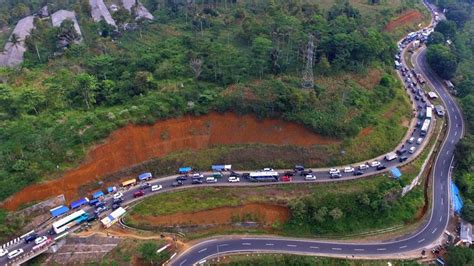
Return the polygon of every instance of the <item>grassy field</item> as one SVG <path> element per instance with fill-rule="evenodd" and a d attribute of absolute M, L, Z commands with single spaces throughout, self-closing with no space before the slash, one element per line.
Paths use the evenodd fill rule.
<path fill-rule="evenodd" d="M 412 265 L 420 265 L 416 261 L 402 260 L 392 260 L 388 261 L 378 260 L 356 260 L 333 258 L 295 255 L 277 254 L 253 254 L 249 255 L 237 255 L 221 258 L 219 263 L 215 259 L 205 264 L 206 265 L 227 265 L 231 266 L 262 265 L 312 265 L 357 266 L 377 266 L 388 265 L 388 262 L 395 266 L 401 265 L 405 266 Z"/>

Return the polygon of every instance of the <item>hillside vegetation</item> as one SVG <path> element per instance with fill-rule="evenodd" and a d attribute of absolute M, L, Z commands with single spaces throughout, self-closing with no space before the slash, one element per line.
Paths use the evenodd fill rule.
<path fill-rule="evenodd" d="M 340 2 L 320 9 L 316 1 L 224 1 L 219 3 L 186 5 L 184 1 L 142 1 L 154 13 L 156 21 L 134 21 L 130 14 L 121 10 L 112 15 L 121 29 L 126 25 L 128 30 L 116 31 L 104 22 L 96 23 L 91 21 L 88 1 L 53 1 L 50 6 L 51 12 L 62 7 L 75 10 L 84 40 L 78 44 L 71 43 L 65 50 L 57 42 L 57 37 L 76 36 L 70 22 L 54 29 L 48 20 L 35 19 L 36 28 L 26 40 L 27 50 L 24 63 L 19 70 L 0 70 L 1 79 L 5 82 L 0 87 L 0 199 L 4 199 L 29 184 L 60 175 L 63 171 L 77 164 L 92 143 L 109 135 L 112 131 L 129 123 L 151 124 L 157 120 L 187 114 L 203 114 L 213 110 L 221 112 L 254 113 L 260 118 L 277 117 L 303 124 L 317 133 L 350 141 L 363 128 L 377 126 L 381 108 L 395 101 L 403 101 L 403 97 L 395 97 L 399 83 L 390 73 L 395 45 L 372 16 L 366 16 L 348 2 Z M 349 73 L 365 74 L 372 68 L 382 72 L 373 88 L 369 89 L 350 81 L 332 86 L 317 84 L 310 90 L 301 90 L 301 79 L 309 33 L 315 37 L 314 72 L 316 76 L 336 80 L 342 75 Z M 39 2 L 9 0 L 2 4 L 3 24 L 9 24 L 39 8 Z M 378 16 L 390 18 L 404 9 L 414 5 L 415 1 L 403 1 L 396 7 L 390 2 L 372 5 Z M 401 130 L 394 129 L 395 135 L 388 136 L 396 141 Z M 13 9 L 7 13 L 5 7 Z"/>

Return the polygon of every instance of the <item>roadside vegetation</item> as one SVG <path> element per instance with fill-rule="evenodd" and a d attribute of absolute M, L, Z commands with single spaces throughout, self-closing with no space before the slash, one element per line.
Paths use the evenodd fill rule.
<path fill-rule="evenodd" d="M 255 255 L 238 255 L 226 256 L 225 258 L 221 258 L 219 263 L 214 259 L 213 261 L 206 264 L 207 265 L 221 265 L 236 266 L 259 265 L 263 266 L 278 265 L 299 266 L 308 265 L 317 265 L 352 266 L 377 266 L 388 265 L 388 263 L 395 266 L 400 265 L 406 266 L 419 265 L 416 261 L 404 260 L 392 260 L 388 261 L 376 260 L 360 260 L 346 259 L 323 257 L 318 257 L 297 255 L 277 254 L 259 254 Z"/>
<path fill-rule="evenodd" d="M 99 265 L 137 265 L 135 264 L 144 265 L 162 265 L 165 261 L 169 259 L 170 253 L 166 250 L 160 253 L 156 253 L 157 250 L 163 246 L 166 245 L 166 241 L 145 240 L 129 239 L 125 239 L 120 242 L 118 246 L 105 255 L 99 263 Z"/>

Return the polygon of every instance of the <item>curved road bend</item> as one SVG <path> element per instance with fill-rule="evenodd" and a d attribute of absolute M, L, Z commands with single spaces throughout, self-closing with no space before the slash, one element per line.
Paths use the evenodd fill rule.
<path fill-rule="evenodd" d="M 450 214 L 450 204 L 449 200 L 450 180 L 455 145 L 463 135 L 463 122 L 461 113 L 454 100 L 444 88 L 443 84 L 427 65 L 425 58 L 425 48 L 421 48 L 419 52 L 414 57 L 416 69 L 425 76 L 427 80 L 436 91 L 445 105 L 448 119 L 448 129 L 446 137 L 437 155 L 434 167 L 433 178 L 433 199 L 430 218 L 417 233 L 405 238 L 390 242 L 372 243 L 344 243 L 299 239 L 256 237 L 247 238 L 237 237 L 223 237 L 210 240 L 199 243 L 172 260 L 172 265 L 190 265 L 221 254 L 262 251 L 267 252 L 319 254 L 366 256 L 381 255 L 395 255 L 404 252 L 420 249 L 437 240 L 443 233 L 447 225 Z"/>

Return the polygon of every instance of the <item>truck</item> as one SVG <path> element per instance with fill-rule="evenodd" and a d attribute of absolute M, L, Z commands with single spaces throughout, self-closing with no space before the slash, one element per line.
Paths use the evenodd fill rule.
<path fill-rule="evenodd" d="M 211 168 L 211 170 L 216 171 L 230 171 L 232 169 L 232 165 L 212 165 Z"/>
<path fill-rule="evenodd" d="M 138 176 L 138 180 L 141 181 L 146 181 L 152 179 L 152 174 L 149 172 L 145 172 L 147 173 L 143 173 Z"/>
<path fill-rule="evenodd" d="M 81 206 L 86 204 L 89 203 L 89 199 L 86 197 L 82 198 L 78 200 L 74 201 L 70 204 L 71 209 L 75 209 L 81 207 Z"/>
<path fill-rule="evenodd" d="M 421 136 L 425 136 L 427 134 L 430 124 L 430 119 L 425 119 L 421 128 L 420 136 L 421 134 Z"/>
<path fill-rule="evenodd" d="M 126 211 L 124 208 L 120 207 L 118 208 L 112 212 L 107 216 L 101 220 L 101 222 L 104 228 L 108 228 L 118 221 L 126 212 Z"/>
<path fill-rule="evenodd" d="M 136 184 L 137 183 L 136 179 L 132 179 L 122 182 L 122 187 L 132 186 Z"/>
<path fill-rule="evenodd" d="M 392 152 L 387 154 L 386 153 L 385 160 L 387 161 L 391 161 L 397 158 L 398 157 L 396 153 Z"/>

